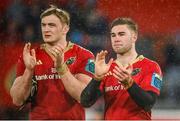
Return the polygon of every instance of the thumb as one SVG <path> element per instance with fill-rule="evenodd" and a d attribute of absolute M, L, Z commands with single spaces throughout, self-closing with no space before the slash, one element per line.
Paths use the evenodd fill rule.
<path fill-rule="evenodd" d="M 95 62 L 99 61 L 99 53 L 97 53 L 95 60 Z"/>
<path fill-rule="evenodd" d="M 29 41 L 27 44 L 27 48 L 29 51 L 31 47 L 31 43 Z"/>
<path fill-rule="evenodd" d="M 35 49 L 32 49 L 31 52 L 32 55 L 34 60 L 35 60 L 36 63 L 36 54 Z"/>
<path fill-rule="evenodd" d="M 30 49 L 31 44 L 30 43 L 26 43 L 23 49 L 23 54 L 29 54 L 30 50 Z"/>

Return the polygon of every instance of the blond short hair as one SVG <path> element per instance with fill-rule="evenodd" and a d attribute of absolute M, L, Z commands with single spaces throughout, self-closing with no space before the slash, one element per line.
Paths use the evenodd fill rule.
<path fill-rule="evenodd" d="M 53 5 L 50 5 L 50 8 L 46 9 L 40 16 L 41 19 L 46 16 L 52 15 L 52 14 L 57 16 L 60 20 L 61 22 L 67 24 L 69 27 L 70 23 L 70 16 L 68 12 L 64 10 L 60 9 Z"/>

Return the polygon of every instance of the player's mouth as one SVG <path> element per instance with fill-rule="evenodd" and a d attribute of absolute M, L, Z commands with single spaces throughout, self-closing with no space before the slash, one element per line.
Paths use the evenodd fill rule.
<path fill-rule="evenodd" d="M 50 38 L 52 36 L 50 35 L 44 35 L 45 38 Z"/>
<path fill-rule="evenodd" d="M 117 43 L 112 46 L 116 47 L 120 47 L 124 45 L 123 44 Z"/>

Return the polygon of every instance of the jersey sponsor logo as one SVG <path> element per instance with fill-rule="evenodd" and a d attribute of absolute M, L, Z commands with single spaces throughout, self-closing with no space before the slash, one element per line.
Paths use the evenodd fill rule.
<path fill-rule="evenodd" d="M 114 86 L 110 85 L 112 86 L 105 87 L 105 92 L 113 91 L 124 90 L 125 89 L 123 85 L 118 85 Z"/>
<path fill-rule="evenodd" d="M 70 65 L 75 62 L 76 58 L 77 57 L 70 57 L 65 63 L 68 65 Z"/>
<path fill-rule="evenodd" d="M 43 75 L 35 75 L 35 78 L 37 81 L 42 80 L 48 80 L 61 79 L 60 75 L 56 74 L 45 74 Z"/>
<path fill-rule="evenodd" d="M 47 74 L 35 75 L 35 78 L 37 81 L 42 80 L 48 80 L 61 79 L 61 78 L 56 69 L 57 68 L 51 68 L 51 74 Z"/>
<path fill-rule="evenodd" d="M 95 72 L 95 67 L 94 60 L 92 59 L 88 59 L 88 63 L 86 65 L 85 69 L 86 71 L 91 73 L 94 74 Z"/>
<path fill-rule="evenodd" d="M 159 74 L 155 73 L 153 73 L 151 82 L 151 86 L 152 86 L 159 90 L 161 89 L 162 82 L 162 78 Z"/>
<path fill-rule="evenodd" d="M 137 75 L 141 70 L 140 68 L 137 68 L 133 69 L 133 70 L 131 74 L 133 76 Z"/>

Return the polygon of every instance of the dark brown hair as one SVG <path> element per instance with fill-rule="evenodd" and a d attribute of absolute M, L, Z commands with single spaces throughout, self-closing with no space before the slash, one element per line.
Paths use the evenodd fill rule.
<path fill-rule="evenodd" d="M 119 18 L 121 17 L 114 19 L 110 25 L 110 31 L 114 26 L 121 25 L 127 25 L 129 29 L 130 29 L 136 33 L 137 35 L 138 31 L 138 25 L 130 18 Z"/>

